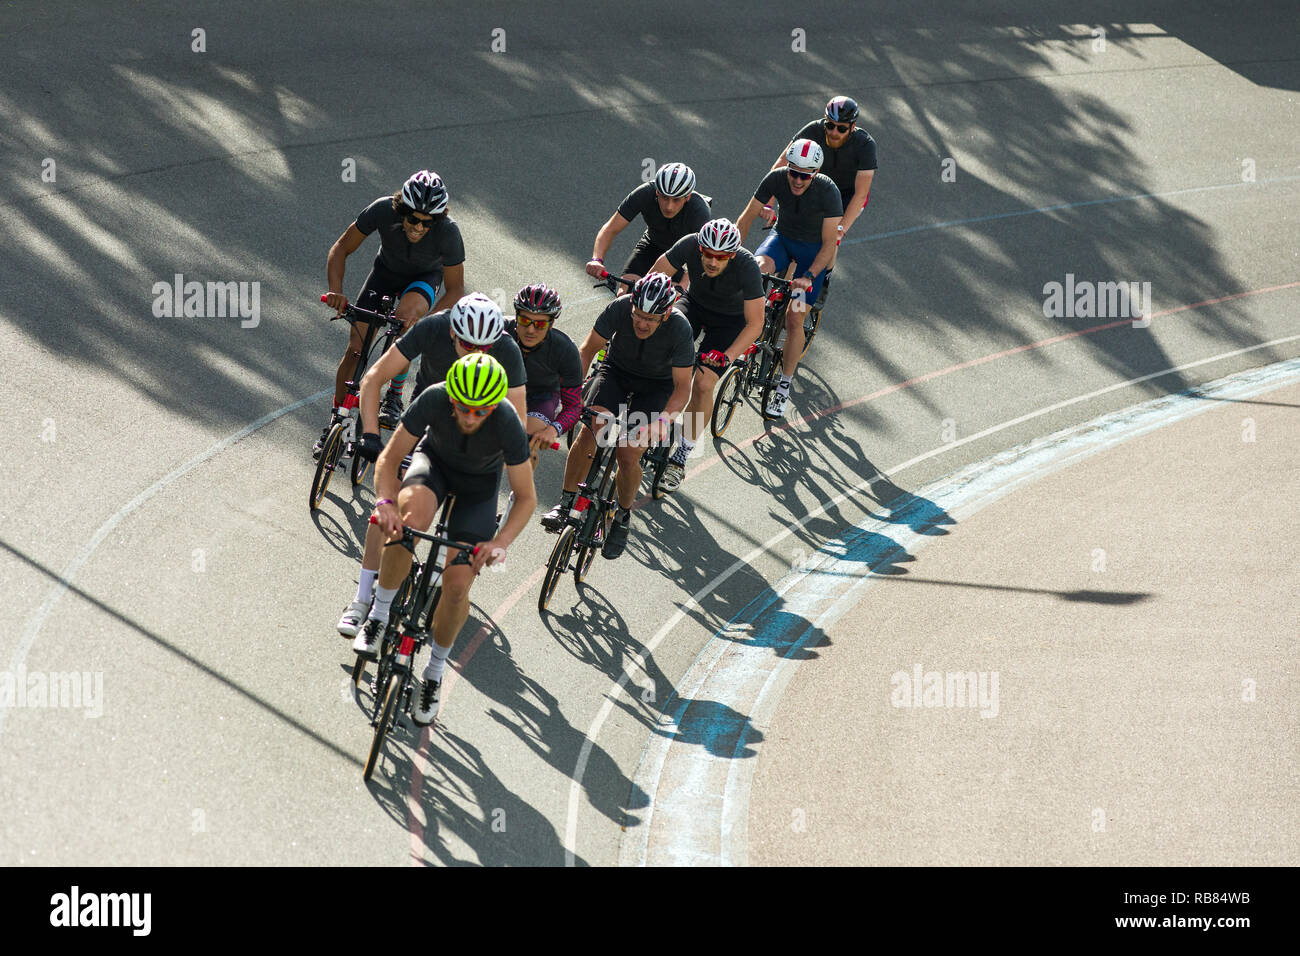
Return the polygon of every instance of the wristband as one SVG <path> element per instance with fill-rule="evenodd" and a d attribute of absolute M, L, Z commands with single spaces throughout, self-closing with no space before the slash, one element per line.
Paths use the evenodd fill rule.
<path fill-rule="evenodd" d="M 388 498 L 383 498 L 376 502 L 374 507 L 377 512 L 378 508 L 384 504 L 395 504 L 393 500 Z"/>
<path fill-rule="evenodd" d="M 593 256 L 591 261 L 595 261 L 601 263 L 603 266 L 604 259 L 600 257 L 597 257 Z"/>

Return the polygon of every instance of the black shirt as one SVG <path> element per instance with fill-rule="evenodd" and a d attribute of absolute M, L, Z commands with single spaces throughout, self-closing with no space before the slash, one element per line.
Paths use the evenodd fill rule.
<path fill-rule="evenodd" d="M 607 359 L 612 366 L 630 375 L 651 379 L 672 379 L 672 368 L 691 367 L 695 364 L 694 343 L 690 324 L 686 317 L 674 307 L 667 318 L 647 339 L 637 339 L 632 322 L 632 296 L 627 294 L 612 301 L 602 312 L 594 324 L 594 331 L 604 339 L 614 339 L 607 350 Z"/>
<path fill-rule="evenodd" d="M 775 195 L 779 205 L 778 216 L 775 228 L 780 235 L 796 241 L 821 244 L 823 219 L 841 217 L 843 209 L 839 192 L 833 181 L 822 173 L 816 173 L 804 192 L 796 197 L 790 189 L 786 166 L 769 171 L 755 191 L 754 197 L 766 205 Z"/>
<path fill-rule="evenodd" d="M 417 377 L 415 394 L 419 395 L 431 384 L 444 381 L 451 366 L 459 357 L 450 333 L 451 328 L 450 309 L 427 315 L 415 323 L 395 344 L 399 351 L 409 361 L 421 355 L 421 364 Z M 524 362 L 519 347 L 510 335 L 502 335 L 487 353 L 499 361 L 506 371 L 508 387 L 526 385 L 528 381 Z"/>
<path fill-rule="evenodd" d="M 657 249 L 666 249 L 688 232 L 695 233 L 711 218 L 709 206 L 700 194 L 693 192 L 673 219 L 666 219 L 661 212 L 656 196 L 656 185 L 652 181 L 635 188 L 619 205 L 617 212 L 630 222 L 640 213 L 646 224 L 646 236 Z"/>
<path fill-rule="evenodd" d="M 527 351 L 519 341 L 516 320 L 511 319 L 506 322 L 507 330 L 519 346 L 526 371 L 528 394 L 545 394 L 558 392 L 562 388 L 573 388 L 582 386 L 584 377 L 578 348 L 566 334 L 552 326 L 543 340 L 536 348 Z"/>
<path fill-rule="evenodd" d="M 676 269 L 685 268 L 690 280 L 687 296 L 690 301 L 706 309 L 726 315 L 743 315 L 745 300 L 762 298 L 764 294 L 760 268 L 753 254 L 742 247 L 736 250 L 736 254 L 717 277 L 710 277 L 704 272 L 698 239 L 693 235 L 678 240 L 665 254 L 668 262 Z"/>
<path fill-rule="evenodd" d="M 856 175 L 860 170 L 877 170 L 876 142 L 864 129 L 856 128 L 849 134 L 845 143 L 840 148 L 832 148 L 827 145 L 825 128 L 822 121 L 813 121 L 798 132 L 794 138 L 811 139 L 823 148 L 824 158 L 820 172 L 833 180 L 840 191 L 845 209 L 854 194 Z M 859 204 L 866 197 L 858 197 Z"/>
<path fill-rule="evenodd" d="M 495 476 L 503 464 L 517 465 L 529 461 L 530 451 L 526 430 L 510 402 L 501 402 L 474 433 L 468 434 L 461 432 L 444 382 L 425 389 L 410 405 L 401 419 L 402 428 L 417 436 L 422 436 L 417 449 L 453 471 L 468 475 Z"/>
<path fill-rule="evenodd" d="M 407 239 L 401 215 L 393 208 L 391 196 L 378 199 L 365 208 L 355 221 L 356 228 L 365 235 L 378 231 L 381 245 L 374 262 L 400 276 L 420 275 L 463 263 L 465 256 L 463 241 L 457 224 L 448 216 L 426 230 L 424 235 L 418 242 L 412 243 Z"/>

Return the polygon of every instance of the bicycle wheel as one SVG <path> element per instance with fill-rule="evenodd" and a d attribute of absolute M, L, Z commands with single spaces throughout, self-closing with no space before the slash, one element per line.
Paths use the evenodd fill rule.
<path fill-rule="evenodd" d="M 616 505 L 615 492 L 616 479 L 618 467 L 616 458 L 603 477 L 597 498 L 593 500 L 591 507 L 602 509 L 600 517 L 596 520 L 589 544 L 579 548 L 574 567 L 575 584 L 582 584 L 591 567 L 595 555 L 600 549 L 612 525 Z"/>
<path fill-rule="evenodd" d="M 326 437 L 316 469 L 309 498 L 309 510 L 314 513 L 320 506 L 333 473 L 343 453 L 344 424 L 336 422 Z"/>
<path fill-rule="evenodd" d="M 722 437 L 729 425 L 734 415 L 736 407 L 740 402 L 744 385 L 744 367 L 733 365 L 723 373 L 716 388 L 715 401 L 710 421 L 711 432 L 714 438 Z"/>
<path fill-rule="evenodd" d="M 371 746 L 363 772 L 363 779 L 369 782 L 381 751 L 384 739 L 395 722 L 398 702 L 401 696 L 403 682 L 398 674 L 390 674 L 384 689 L 383 702 L 378 721 L 375 727 Z"/>
<path fill-rule="evenodd" d="M 776 348 L 769 359 L 765 363 L 767 373 L 760 378 L 760 403 L 759 408 L 760 414 L 766 420 L 770 420 L 766 411 L 771 394 L 777 388 L 782 372 L 782 363 L 783 355 L 781 348 Z"/>
<path fill-rule="evenodd" d="M 354 448 L 350 469 L 351 483 L 354 488 L 362 484 L 370 470 L 372 463 L 359 453 L 359 449 Z"/>
<path fill-rule="evenodd" d="M 654 500 L 661 500 L 669 493 L 662 485 L 663 478 L 669 458 L 670 448 L 669 444 L 665 443 L 655 449 L 651 459 L 654 470 L 651 485 L 651 494 Z"/>
<path fill-rule="evenodd" d="M 821 314 L 821 308 L 815 308 L 810 310 L 805 320 L 804 325 L 805 340 L 803 350 L 801 354 L 801 359 L 806 356 L 817 330 Z"/>
<path fill-rule="evenodd" d="M 551 552 L 538 601 L 539 614 L 546 611 L 560 578 L 567 569 L 568 560 L 577 530 L 570 524 L 563 529 Z"/>

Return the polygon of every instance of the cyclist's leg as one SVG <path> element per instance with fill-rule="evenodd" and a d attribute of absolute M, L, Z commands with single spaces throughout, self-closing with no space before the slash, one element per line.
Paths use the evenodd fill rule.
<path fill-rule="evenodd" d="M 774 228 L 763 241 L 754 254 L 759 263 L 760 271 L 765 274 L 783 274 L 791 263 L 791 255 L 779 233 Z"/>
<path fill-rule="evenodd" d="M 351 324 L 348 347 L 337 368 L 333 405 L 335 409 L 343 403 L 346 393 L 345 383 L 354 375 L 361 356 L 364 328 Z M 380 274 L 378 268 L 372 268 L 355 300 L 357 307 L 371 309 L 383 294 L 393 294 L 393 290 L 386 282 L 386 276 Z"/>
<path fill-rule="evenodd" d="M 440 272 L 435 271 L 407 281 L 397 305 L 396 318 L 403 324 L 403 331 L 408 330 L 418 320 L 429 313 L 436 299 L 441 277 Z M 401 405 L 401 396 L 409 370 L 409 363 L 405 363 L 390 382 L 387 399 L 392 408 L 389 419 L 394 411 L 400 415 Z"/>
<path fill-rule="evenodd" d="M 792 379 L 797 369 L 804 342 L 804 321 L 807 311 L 820 294 L 826 271 L 822 270 L 813 280 L 811 287 L 801 294 L 792 296 L 786 311 L 785 320 L 787 335 L 783 353 L 783 388 L 788 390 L 788 380 Z M 812 264 L 820 250 L 820 243 L 792 243 L 792 250 L 795 254 L 796 264 L 795 275 L 802 275 Z"/>
<path fill-rule="evenodd" d="M 448 538 L 473 544 L 479 544 L 492 538 L 495 532 L 497 503 L 500 475 L 499 471 L 494 478 L 467 476 L 453 477 L 451 487 L 457 496 L 448 527 Z M 449 548 L 442 581 L 442 595 L 433 618 L 434 643 L 441 649 L 450 650 L 468 615 L 470 605 L 469 594 L 475 575 L 471 566 L 451 563 L 460 551 Z M 439 675 L 427 675 L 439 680 Z"/>

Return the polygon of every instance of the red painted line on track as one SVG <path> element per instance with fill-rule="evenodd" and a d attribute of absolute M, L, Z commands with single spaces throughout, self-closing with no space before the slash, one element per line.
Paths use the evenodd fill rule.
<path fill-rule="evenodd" d="M 1087 335 L 1132 324 L 1133 319 L 1124 319 L 1062 334 L 935 370 L 876 391 L 791 420 L 760 432 L 705 461 L 689 471 L 687 475 L 696 475 L 721 462 L 726 455 L 737 453 L 764 437 L 837 412 L 956 372 Z M 422 865 L 423 827 L 416 818 L 415 813 L 424 777 L 414 760 L 408 802 L 408 824 L 412 840 L 412 865 Z M 1242 298 L 1298 287 L 1300 281 L 1287 283 L 1213 298 L 1152 313 L 1148 321 Z M 490 632 L 489 625 L 483 625 L 445 674 L 440 708 L 446 705 L 450 690 Z M 505 616 L 528 590 L 544 576 L 545 568 L 538 568 L 523 581 L 492 614 L 490 619 L 495 623 Z M 425 727 L 416 750 L 417 754 L 426 754 L 430 738 L 429 728 Z M 637 499 L 633 506 L 636 510 L 651 500 L 648 496 Z"/>

